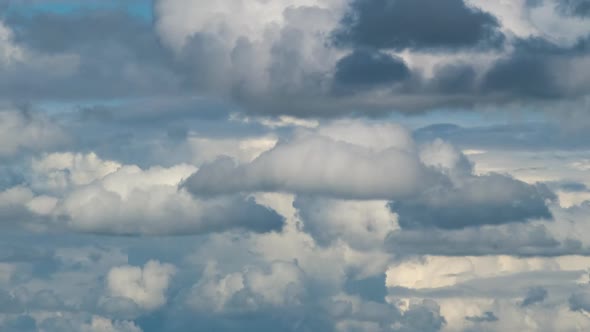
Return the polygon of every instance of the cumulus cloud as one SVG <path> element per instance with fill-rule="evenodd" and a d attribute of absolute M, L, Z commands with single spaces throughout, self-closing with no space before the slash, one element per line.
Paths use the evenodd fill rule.
<path fill-rule="evenodd" d="M 296 264 L 284 262 L 272 262 L 269 267 L 264 269 L 256 268 L 248 268 L 241 272 L 232 273 L 227 275 L 220 274 L 213 262 L 208 265 L 201 280 L 193 287 L 192 292 L 188 300 L 190 305 L 197 310 L 202 311 L 225 312 L 238 311 L 257 311 L 265 308 L 302 305 L 305 295 L 305 274 Z"/>
<path fill-rule="evenodd" d="M 355 249 L 365 250 L 383 247 L 385 240 L 390 233 L 398 229 L 397 216 L 388 209 L 386 201 L 363 201 L 337 200 L 314 197 L 298 196 L 292 205 L 297 209 L 304 226 L 304 230 L 310 234 L 320 245 L 329 245 L 338 240 L 343 240 Z"/>
<path fill-rule="evenodd" d="M 266 115 L 331 116 L 342 114 L 382 114 L 397 110 L 409 111 L 438 109 L 450 106 L 478 108 L 482 105 L 517 103 L 524 97 L 532 104 L 550 99 L 557 101 L 582 98 L 588 94 L 587 73 L 580 69 L 588 62 L 585 38 L 590 32 L 583 24 L 584 5 L 578 1 L 561 2 L 547 1 L 535 7 L 523 0 L 510 4 L 457 0 L 440 3 L 427 0 L 414 1 L 366 0 L 350 1 L 338 0 L 274 1 L 271 5 L 263 1 L 246 2 L 235 0 L 213 5 L 205 1 L 157 0 L 153 7 L 154 22 L 132 12 L 106 6 L 100 10 L 75 10 L 67 14 L 43 11 L 32 16 L 10 14 L 2 26 L 2 52 L 8 80 L 0 82 L 4 99 L 59 100 L 99 100 L 110 98 L 150 100 L 173 99 L 193 113 L 212 114 L 206 110 L 195 111 L 188 96 L 197 95 L 239 105 L 242 110 Z M 150 103 L 148 108 L 166 117 L 169 111 L 163 103 Z M 552 52 L 521 46 L 535 44 L 551 45 Z M 54 84 L 49 86 L 37 83 L 50 78 Z"/>
<path fill-rule="evenodd" d="M 541 185 L 533 186 L 506 176 L 495 174 L 464 179 L 462 183 L 450 188 L 435 188 L 426 191 L 415 199 L 395 201 L 390 204 L 391 209 L 400 215 L 399 221 L 401 228 L 432 227 L 437 227 L 445 229 L 454 229 L 466 227 L 472 225 L 499 224 L 514 222 L 520 222 L 532 219 L 551 219 L 552 215 L 544 201 L 555 198 L 548 188 Z"/>
<path fill-rule="evenodd" d="M 169 168 L 156 167 L 146 170 L 133 165 L 122 165 L 112 161 L 105 161 L 92 154 L 85 155 L 61 153 L 48 155 L 32 163 L 33 175 L 30 188 L 20 187 L 10 189 L 3 194 L 6 202 L 4 212 L 15 221 L 25 223 L 41 218 L 46 221 L 36 225 L 47 228 L 53 225 L 84 232 L 112 234 L 146 234 L 150 235 L 167 234 L 202 233 L 238 228 L 247 229 L 259 232 L 278 230 L 282 227 L 282 217 L 271 210 L 256 203 L 253 199 L 235 195 L 208 200 L 197 200 L 183 190 L 178 190 L 178 184 L 196 170 L 195 166 L 179 165 Z M 30 196 L 33 191 L 44 193 Z M 34 216 L 26 216 L 27 211 Z"/>
<path fill-rule="evenodd" d="M 280 142 L 272 149 L 262 154 L 251 162 L 237 166 L 228 159 L 221 159 L 203 167 L 184 182 L 183 186 L 193 194 L 204 197 L 230 193 L 283 191 L 304 195 L 316 195 L 330 198 L 390 200 L 389 207 L 399 215 L 399 223 L 402 228 L 434 227 L 446 229 L 456 229 L 477 225 L 523 222 L 533 219 L 551 219 L 551 214 L 545 202 L 556 197 L 545 185 L 531 185 L 502 174 L 474 175 L 470 162 L 450 145 L 438 140 L 419 151 L 403 129 L 366 124 L 337 123 L 315 131 L 301 133 L 288 141 Z M 355 133 L 343 139 L 346 130 Z M 390 131 L 389 137 L 382 133 Z"/>
<path fill-rule="evenodd" d="M 374 331 L 378 332 L 567 331 L 590 330 L 588 213 L 590 208 L 586 109 L 588 105 L 590 27 L 583 1 L 385 0 L 181 0 L 76 2 L 27 0 L 2 2 L 0 12 L 0 187 L 0 331 L 61 331 L 154 332 L 199 330 L 216 331 Z"/>
<path fill-rule="evenodd" d="M 584 17 L 588 17 L 590 14 L 590 3 L 586 0 L 566 0 L 557 2 L 558 9 L 563 13 L 568 15 L 572 15 Z"/>
<path fill-rule="evenodd" d="M 335 130 L 336 138 L 330 138 L 330 127 L 327 134 L 320 133 L 305 133 L 298 135 L 289 141 L 280 142 L 272 149 L 264 153 L 250 163 L 236 166 L 227 159 L 221 159 L 209 165 L 205 165 L 185 182 L 184 187 L 196 195 L 215 195 L 224 193 L 262 191 L 282 191 L 306 194 L 316 194 L 331 197 L 371 199 L 386 199 L 396 197 L 402 197 L 413 194 L 430 181 L 435 181 L 437 177 L 421 164 L 416 154 L 412 152 L 411 141 L 402 139 L 387 149 L 387 141 L 379 142 L 377 136 L 368 135 L 369 139 L 360 134 L 351 136 L 343 141 L 339 139 L 341 130 Z M 385 144 L 379 152 L 366 147 L 374 143 Z M 391 134 L 395 137 L 404 135 L 403 131 L 399 134 Z M 367 134 L 371 126 L 362 131 Z M 411 145 L 402 147 L 405 143 Z"/>
<path fill-rule="evenodd" d="M 131 300 L 146 310 L 153 310 L 166 304 L 166 292 L 172 278 L 176 272 L 176 268 L 170 264 L 165 264 L 155 261 L 149 261 L 143 267 L 129 266 L 125 266 L 115 267 L 110 270 L 107 276 L 107 286 L 111 296 L 127 298 Z"/>

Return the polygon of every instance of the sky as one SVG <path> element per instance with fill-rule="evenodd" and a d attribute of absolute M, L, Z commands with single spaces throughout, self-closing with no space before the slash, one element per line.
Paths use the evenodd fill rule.
<path fill-rule="evenodd" d="M 590 0 L 124 0 L 0 0 L 0 331 L 15 332 L 419 332 L 590 331 L 590 147 Z"/>

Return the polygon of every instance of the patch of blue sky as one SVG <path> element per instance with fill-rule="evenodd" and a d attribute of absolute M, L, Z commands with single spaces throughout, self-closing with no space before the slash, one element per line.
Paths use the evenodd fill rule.
<path fill-rule="evenodd" d="M 153 6 L 151 0 L 86 0 L 84 1 L 60 0 L 41 1 L 12 2 L 8 5 L 7 14 L 34 15 L 40 13 L 51 13 L 65 15 L 81 12 L 100 10 L 119 10 L 126 11 L 130 14 L 148 20 L 152 20 L 153 16 Z"/>

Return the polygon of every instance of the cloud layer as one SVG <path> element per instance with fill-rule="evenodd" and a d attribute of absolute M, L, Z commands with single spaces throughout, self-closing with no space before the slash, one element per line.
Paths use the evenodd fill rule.
<path fill-rule="evenodd" d="M 0 330 L 12 332 L 65 332 L 276 331 L 375 332 L 590 331 L 590 225 L 590 142 L 588 58 L 590 30 L 587 1 L 543 0 L 486 1 L 482 0 L 255 0 L 0 1 Z"/>

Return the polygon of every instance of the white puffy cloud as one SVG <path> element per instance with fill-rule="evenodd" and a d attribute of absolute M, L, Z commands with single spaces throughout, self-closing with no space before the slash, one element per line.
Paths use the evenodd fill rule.
<path fill-rule="evenodd" d="M 315 132 L 301 132 L 290 140 L 278 143 L 274 148 L 262 154 L 250 163 L 235 167 L 231 162 L 222 159 L 209 165 L 205 165 L 185 182 L 185 188 L 198 195 L 206 195 L 237 192 L 264 191 L 270 192 L 274 191 L 324 195 L 331 197 L 369 199 L 388 199 L 412 195 L 437 180 L 436 174 L 428 170 L 420 161 L 407 132 L 402 127 L 382 125 L 368 125 L 360 123 L 348 122 L 321 127 Z M 346 135 L 347 129 L 358 134 Z"/>
<path fill-rule="evenodd" d="M 302 1 L 284 0 L 268 2 L 259 0 L 251 1 L 235 0 L 219 2 L 174 0 L 160 0 L 155 3 L 156 30 L 163 42 L 175 52 L 178 59 L 193 71 L 194 80 L 199 87 L 213 91 L 215 95 L 228 95 L 246 102 L 262 105 L 266 111 L 276 113 L 275 104 L 278 100 L 272 96 L 280 95 L 290 98 L 301 94 L 318 95 L 326 92 L 329 87 L 326 80 L 341 51 L 330 46 L 328 41 L 330 33 L 341 18 L 346 2 L 341 0 L 306 0 Z M 236 11 L 241 13 L 238 18 Z"/>
<path fill-rule="evenodd" d="M 296 264 L 284 262 L 274 261 L 267 268 L 247 267 L 242 271 L 224 275 L 217 270 L 216 263 L 212 262 L 208 264 L 201 279 L 193 288 L 188 300 L 190 305 L 197 311 L 241 311 L 260 310 L 264 308 L 301 305 L 305 294 L 305 277 L 303 272 Z"/>
<path fill-rule="evenodd" d="M 96 180 L 100 180 L 107 175 L 118 170 L 122 165 L 114 161 L 102 160 L 94 153 L 85 154 L 77 153 L 53 153 L 44 155 L 42 158 L 34 158 L 31 165 L 32 171 L 32 175 L 31 186 L 35 189 L 41 191 L 59 192 L 69 189 L 73 187 L 87 185 Z"/>
<path fill-rule="evenodd" d="M 457 229 L 478 225 L 524 222 L 535 219 L 552 219 L 546 203 L 555 198 L 552 192 L 542 184 L 531 185 L 502 174 L 474 174 L 472 164 L 461 152 L 440 139 L 418 148 L 406 130 L 402 127 L 390 124 L 377 124 L 349 121 L 340 121 L 321 126 L 314 130 L 303 130 L 295 133 L 293 138 L 280 141 L 274 148 L 263 153 L 251 162 L 237 165 L 229 159 L 219 159 L 213 163 L 204 165 L 184 182 L 183 187 L 198 197 L 208 197 L 226 194 L 257 192 L 287 192 L 296 194 L 340 199 L 373 200 L 390 200 L 389 208 L 399 215 L 399 223 L 402 228 L 432 228 Z"/>
<path fill-rule="evenodd" d="M 285 11 L 290 8 L 303 7 L 315 7 L 329 9 L 343 1 L 327 0 L 306 0 L 302 1 L 286 0 L 274 1 L 270 3 L 260 0 L 249 2 L 241 0 L 233 0 L 216 3 L 204 1 L 166 0 L 157 2 L 156 9 L 158 16 L 157 28 L 167 41 L 176 48 L 184 47 L 187 38 L 198 32 L 218 33 L 227 39 L 228 44 L 233 44 L 241 37 L 248 37 L 259 42 L 269 37 L 266 34 L 286 23 Z M 235 16 L 235 10 L 240 10 L 243 15 Z"/>
<path fill-rule="evenodd" d="M 313 197 L 305 197 L 299 196 L 294 203 L 306 231 L 321 245 L 329 245 L 338 240 L 342 240 L 355 249 L 362 250 L 381 248 L 387 236 L 393 231 L 398 230 L 397 217 L 388 207 L 386 201 L 366 201 L 338 200 Z"/>
<path fill-rule="evenodd" d="M 565 330 L 580 331 L 590 327 L 590 319 L 571 310 L 571 293 L 587 287 L 585 280 L 590 262 L 587 257 L 577 256 L 565 256 L 553 258 L 519 258 L 512 256 L 460 257 L 428 256 L 421 260 L 409 260 L 392 266 L 388 269 L 386 282 L 391 291 L 387 301 L 398 303 L 402 309 L 408 302 L 425 298 L 431 298 L 439 304 L 447 323 L 443 331 L 467 331 L 483 329 L 491 331 L 503 331 L 507 329 L 516 329 L 526 331 L 542 331 Z M 544 298 L 539 302 L 526 306 L 521 305 L 534 287 L 541 287 L 545 292 Z M 400 292 L 398 287 L 406 288 L 406 292 Z"/>
<path fill-rule="evenodd" d="M 283 219 L 274 212 L 257 204 L 253 199 L 235 195 L 207 200 L 196 199 L 184 190 L 179 190 L 178 185 L 198 168 L 184 163 L 169 168 L 155 167 L 145 170 L 133 165 L 123 165 L 113 161 L 103 160 L 92 153 L 88 154 L 56 153 L 32 161 L 31 188 L 24 186 L 10 188 L 0 194 L 0 207 L 5 219 L 10 219 L 14 223 L 33 223 L 40 228 L 62 227 L 83 232 L 117 234 L 146 234 L 151 235 L 168 234 L 201 233 L 238 228 L 262 232 L 281 229 Z"/>
<path fill-rule="evenodd" d="M 112 268 L 107 275 L 107 286 L 109 291 L 112 296 L 126 298 L 130 299 L 143 308 L 147 310 L 153 310 L 165 305 L 167 301 L 166 292 L 169 286 L 171 279 L 176 272 L 176 268 L 170 264 L 161 263 L 157 261 L 149 261 L 143 267 L 131 266 L 121 266 Z"/>

